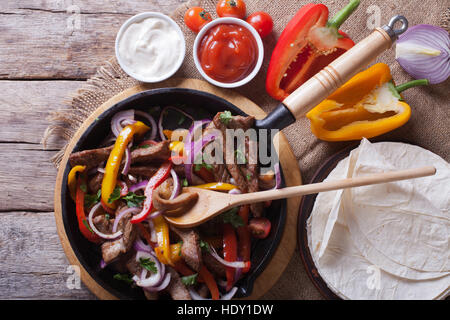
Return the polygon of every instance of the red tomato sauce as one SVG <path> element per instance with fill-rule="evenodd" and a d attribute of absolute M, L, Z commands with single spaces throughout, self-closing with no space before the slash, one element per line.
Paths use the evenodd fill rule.
<path fill-rule="evenodd" d="M 241 26 L 233 24 L 221 24 L 212 28 L 206 33 L 201 41 L 198 52 L 198 58 L 205 73 L 214 80 L 226 83 L 231 83 L 239 81 L 243 79 L 249 75 L 255 67 L 258 56 L 258 47 L 255 38 L 249 30 Z"/>

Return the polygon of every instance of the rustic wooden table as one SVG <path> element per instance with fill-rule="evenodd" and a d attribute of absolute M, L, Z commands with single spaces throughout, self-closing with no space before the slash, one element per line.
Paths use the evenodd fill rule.
<path fill-rule="evenodd" d="M 132 15 L 144 11 L 158 11 L 169 14 L 185 0 L 119 0 L 101 1 L 67 0 L 2 0 L 0 6 L 0 150 L 1 157 L 0 178 L 0 269 L 0 299 L 94 299 L 94 295 L 78 282 L 65 256 L 57 235 L 53 211 L 53 194 L 56 170 L 49 160 L 62 145 L 62 141 L 51 141 L 46 150 L 40 143 L 48 123 L 47 118 L 51 112 L 64 107 L 64 102 L 94 73 L 97 66 L 114 54 L 114 38 L 121 24 Z"/>

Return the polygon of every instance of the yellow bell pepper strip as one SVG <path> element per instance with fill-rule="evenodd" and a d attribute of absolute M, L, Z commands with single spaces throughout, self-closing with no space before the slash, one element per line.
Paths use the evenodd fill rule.
<path fill-rule="evenodd" d="M 238 187 L 232 184 L 220 182 L 216 182 L 212 183 L 208 183 L 194 186 L 193 187 L 199 188 L 216 191 L 229 191 L 235 189 L 239 188 Z"/>
<path fill-rule="evenodd" d="M 165 264 L 169 264 L 169 265 L 173 266 L 173 263 L 171 257 L 170 241 L 169 234 L 169 225 L 161 215 L 153 219 L 154 227 L 157 237 L 158 247 L 157 251 L 155 247 L 155 252 L 159 261 Z"/>
<path fill-rule="evenodd" d="M 414 81 L 398 87 L 394 86 L 389 68 L 386 64 L 378 63 L 355 76 L 317 106 L 307 113 L 306 117 L 310 120 L 312 133 L 321 140 L 330 141 L 349 141 L 375 137 L 393 130 L 403 125 L 411 118 L 411 107 L 405 103 L 399 93 L 408 88 L 415 86 L 428 84 L 427 80 Z"/>
<path fill-rule="evenodd" d="M 181 252 L 181 248 L 182 244 L 180 243 L 170 244 L 170 256 L 172 263 L 177 263 L 182 257 Z M 165 264 L 168 264 L 163 254 L 164 252 L 162 248 L 160 247 L 155 247 L 154 250 L 157 257 L 159 261 Z"/>
<path fill-rule="evenodd" d="M 85 175 L 83 175 L 78 177 L 76 187 L 76 202 L 75 200 L 76 208 L 76 212 L 78 223 L 79 229 L 83 236 L 88 240 L 94 243 L 99 243 L 102 239 L 90 229 L 86 216 L 84 208 L 84 202 L 86 191 L 87 186 L 86 185 L 86 179 Z"/>
<path fill-rule="evenodd" d="M 77 173 L 83 173 L 87 166 L 77 165 L 70 170 L 68 177 L 68 186 L 70 195 L 73 201 L 77 200 L 76 199 L 77 176 Z"/>
<path fill-rule="evenodd" d="M 107 161 L 101 189 L 101 198 L 103 207 L 111 209 L 115 208 L 115 203 L 109 200 L 111 195 L 115 188 L 117 183 L 117 178 L 124 153 L 129 143 L 135 135 L 142 135 L 150 129 L 150 128 L 140 121 L 136 121 L 134 124 L 128 125 L 121 131 L 116 140 L 114 147 L 111 152 Z"/>

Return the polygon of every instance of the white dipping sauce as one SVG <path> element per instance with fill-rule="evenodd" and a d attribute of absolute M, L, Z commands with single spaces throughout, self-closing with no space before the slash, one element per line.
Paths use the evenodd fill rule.
<path fill-rule="evenodd" d="M 164 19 L 156 16 L 154 17 L 148 17 L 131 24 L 123 31 L 118 44 L 118 52 L 123 64 L 132 72 L 141 78 L 158 81 L 157 80 L 163 78 L 167 75 L 173 73 L 179 64 L 179 59 L 182 59 L 184 43 L 182 39 L 174 26 Z"/>

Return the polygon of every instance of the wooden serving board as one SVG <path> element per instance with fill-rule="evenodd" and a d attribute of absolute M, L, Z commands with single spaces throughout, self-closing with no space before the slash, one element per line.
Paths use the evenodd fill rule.
<path fill-rule="evenodd" d="M 75 134 L 69 143 L 60 165 L 56 181 L 54 197 L 56 226 L 63 248 L 70 263 L 79 266 L 81 279 L 86 286 L 100 299 L 118 299 L 95 281 L 83 267 L 72 249 L 64 228 L 62 216 L 61 191 L 64 171 L 70 154 L 82 134 L 99 115 L 118 102 L 134 94 L 151 89 L 167 87 L 189 88 L 210 93 L 225 99 L 238 107 L 246 113 L 260 119 L 265 117 L 266 113 L 253 102 L 236 92 L 215 87 L 204 81 L 195 79 L 187 79 L 175 78 L 154 85 L 150 84 L 141 84 L 124 91 L 113 97 L 103 104 L 93 113 L 85 121 Z M 280 243 L 268 265 L 255 281 L 252 295 L 244 299 L 257 299 L 266 293 L 277 281 L 285 269 L 293 254 L 296 246 L 296 232 L 298 211 L 301 198 L 292 198 L 287 200 L 287 214 L 285 228 Z M 302 183 L 301 176 L 297 161 L 289 144 L 284 134 L 280 133 L 275 137 L 279 142 L 279 158 L 284 173 L 286 186 L 300 185 Z"/>

